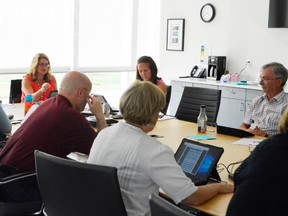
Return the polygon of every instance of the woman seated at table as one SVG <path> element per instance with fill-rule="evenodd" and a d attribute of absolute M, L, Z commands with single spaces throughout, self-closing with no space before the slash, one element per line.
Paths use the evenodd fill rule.
<path fill-rule="evenodd" d="M 24 77 L 22 80 L 22 92 L 21 101 L 24 102 L 25 98 L 26 95 L 31 94 L 33 98 L 33 102 L 43 101 L 47 99 L 48 98 L 51 91 L 56 90 L 57 90 L 57 85 L 56 80 L 53 74 L 52 73 L 50 63 L 48 56 L 43 53 L 39 53 L 34 56 L 29 71 Z"/>
<path fill-rule="evenodd" d="M 274 215 L 288 215 L 287 200 L 288 189 L 287 185 L 288 179 L 288 109 L 286 109 L 279 122 L 279 128 L 280 134 L 275 135 L 271 138 L 262 141 L 254 150 L 249 157 L 245 159 L 240 167 L 236 171 L 234 175 L 235 191 L 227 210 L 227 216 Z"/>
<path fill-rule="evenodd" d="M 139 58 L 137 62 L 136 73 L 136 79 L 138 80 L 145 81 L 149 81 L 153 83 L 159 87 L 166 95 L 167 93 L 167 89 L 166 85 L 162 79 L 163 78 L 161 78 L 157 76 L 158 70 L 156 64 L 153 59 L 149 56 L 143 56 Z"/>
<path fill-rule="evenodd" d="M 108 128 L 103 129 L 98 135 L 92 146 L 87 163 L 117 167 L 118 171 L 118 176 L 121 190 L 124 202 L 128 215 L 149 215 L 150 211 L 148 201 L 149 194 L 154 193 L 159 193 L 159 186 L 163 189 L 168 196 L 172 198 L 175 203 L 183 202 L 192 205 L 199 205 L 220 193 L 229 193 L 233 191 L 233 186 L 225 183 L 217 183 L 196 187 L 191 180 L 183 172 L 181 168 L 175 160 L 173 150 L 156 139 L 146 134 L 152 131 L 157 123 L 159 111 L 165 106 L 165 95 L 158 87 L 150 82 L 144 81 L 135 81 L 124 93 L 120 100 L 120 110 L 124 118 L 125 122 L 120 122 Z"/>

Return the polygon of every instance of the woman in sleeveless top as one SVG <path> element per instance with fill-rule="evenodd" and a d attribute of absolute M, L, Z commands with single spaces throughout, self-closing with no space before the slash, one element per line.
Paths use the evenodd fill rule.
<path fill-rule="evenodd" d="M 52 74 L 50 62 L 48 56 L 43 53 L 37 53 L 34 57 L 31 64 L 29 72 L 23 77 L 22 82 L 22 92 L 21 101 L 24 102 L 25 98 L 26 95 L 31 94 L 33 98 L 33 102 L 37 102 L 46 100 L 48 98 L 51 91 L 57 90 L 57 85 L 56 80 L 53 74 Z"/>

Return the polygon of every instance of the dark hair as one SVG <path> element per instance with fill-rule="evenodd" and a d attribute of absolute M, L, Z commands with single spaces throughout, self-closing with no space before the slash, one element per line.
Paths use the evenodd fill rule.
<path fill-rule="evenodd" d="M 136 79 L 139 80 L 143 81 L 143 80 L 140 75 L 139 72 L 138 68 L 138 64 L 142 63 L 146 63 L 149 64 L 149 67 L 151 71 L 151 79 L 150 81 L 155 84 L 157 84 L 157 80 L 162 78 L 157 77 L 158 69 L 155 62 L 154 61 L 150 56 L 143 56 L 139 58 L 137 62 L 136 71 L 137 71 L 136 75 Z"/>
<path fill-rule="evenodd" d="M 280 63 L 276 62 L 273 62 L 266 64 L 262 66 L 262 70 L 268 68 L 272 68 L 273 75 L 277 78 L 281 79 L 282 81 L 282 88 L 285 85 L 288 77 L 288 70 Z"/>

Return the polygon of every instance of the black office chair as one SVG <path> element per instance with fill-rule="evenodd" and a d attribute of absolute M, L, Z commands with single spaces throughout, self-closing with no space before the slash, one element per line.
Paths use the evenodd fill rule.
<path fill-rule="evenodd" d="M 39 190 L 37 186 L 37 182 L 36 173 L 28 172 L 24 172 L 26 173 L 21 173 L 13 174 L 7 177 L 1 178 L 0 183 L 0 216 L 9 216 L 38 215 L 42 215 L 42 201 Z M 30 199 L 30 194 L 34 194 L 31 197 L 34 197 Z"/>
<path fill-rule="evenodd" d="M 10 89 L 9 103 L 21 103 L 21 98 L 22 92 L 21 88 L 22 86 L 22 82 L 21 84 L 22 80 L 21 79 L 17 79 L 15 80 L 11 80 Z"/>
<path fill-rule="evenodd" d="M 167 91 L 166 98 L 166 104 L 164 108 L 161 112 L 166 115 L 170 101 L 171 95 L 172 86 L 171 85 L 167 85 L 166 87 Z"/>
<path fill-rule="evenodd" d="M 193 216 L 194 214 L 189 213 L 175 205 L 171 203 L 157 195 L 153 194 L 150 194 L 149 199 L 149 203 L 151 214 L 151 216 Z"/>
<path fill-rule="evenodd" d="M 40 190 L 44 204 L 44 212 L 49 216 L 70 216 L 89 215 L 122 216 L 127 215 L 125 207 L 122 198 L 117 175 L 117 169 L 113 167 L 102 166 L 78 162 L 53 156 L 39 151 L 35 151 L 36 171 Z"/>
<path fill-rule="evenodd" d="M 187 121 L 193 122 L 197 123 L 197 118 L 199 114 L 201 105 L 206 105 L 206 113 L 208 120 L 208 122 L 212 123 L 216 123 L 220 104 L 221 100 L 221 90 L 215 89 L 204 88 L 194 87 L 185 87 L 183 93 L 182 97 L 179 104 L 176 114 L 176 118 Z"/>

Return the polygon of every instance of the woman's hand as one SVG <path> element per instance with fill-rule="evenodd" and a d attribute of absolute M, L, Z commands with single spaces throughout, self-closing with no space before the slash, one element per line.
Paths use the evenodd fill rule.
<path fill-rule="evenodd" d="M 48 83 L 46 82 L 44 83 L 43 83 L 41 88 L 41 92 L 44 92 L 52 86 Z"/>

